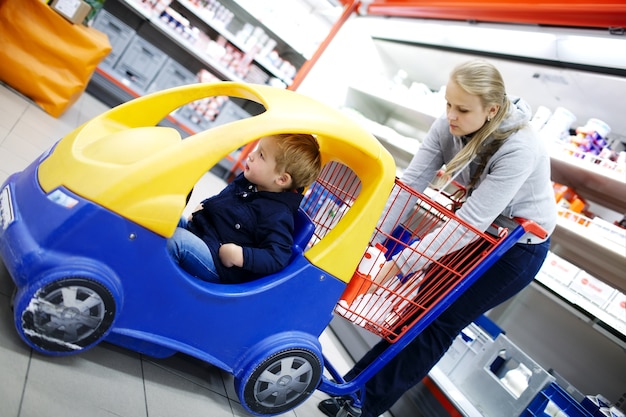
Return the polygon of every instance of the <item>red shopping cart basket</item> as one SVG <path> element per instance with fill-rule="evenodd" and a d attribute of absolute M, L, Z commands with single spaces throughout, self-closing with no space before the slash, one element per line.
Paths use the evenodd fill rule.
<path fill-rule="evenodd" d="M 517 223 L 501 226 L 495 226 L 486 233 L 482 233 L 460 219 L 448 207 L 458 207 L 457 202 L 446 203 L 452 196 L 441 192 L 429 197 L 410 188 L 397 180 L 385 212 L 372 238 L 372 247 L 367 250 L 359 266 L 336 308 L 337 313 L 393 343 L 463 281 L 470 271 L 480 267 L 482 262 L 508 233 L 510 227 L 516 227 Z M 377 276 L 384 262 L 392 259 L 401 270 L 406 272 L 384 279 Z M 386 217 L 393 208 L 394 218 Z"/>
<path fill-rule="evenodd" d="M 387 200 L 387 206 L 370 239 L 370 243 L 335 309 L 336 313 L 388 341 L 389 345 L 378 358 L 352 379 L 345 381 L 338 371 L 327 360 L 325 367 L 334 380 L 324 377 L 318 389 L 334 396 L 350 395 L 357 406 L 361 403 L 364 383 L 405 347 L 468 288 L 488 268 L 527 232 L 546 238 L 547 233 L 531 221 L 501 217 L 484 233 L 461 220 L 453 212 L 461 206 L 466 193 L 457 183 L 448 184 L 441 190 L 427 195 L 415 191 L 397 180 Z M 338 163 L 328 165 L 307 194 L 303 207 L 315 223 L 316 235 L 309 245 L 324 237 L 344 215 L 352 209 L 361 189 L 359 180 L 350 169 Z M 402 272 L 381 280 L 381 268 L 392 259 Z"/>
<path fill-rule="evenodd" d="M 526 228 L 539 235 L 546 232 L 530 222 L 501 217 L 485 232 L 479 231 L 456 216 L 454 212 L 461 206 L 466 194 L 464 188 L 455 182 L 427 195 L 416 191 L 397 180 L 388 199 L 386 209 L 373 234 L 368 248 L 335 309 L 336 313 L 393 343 L 430 312 L 441 309 L 440 304 L 451 299 L 450 294 L 458 289 L 469 275 L 482 274 L 495 260 L 498 254 L 489 255 L 509 237 L 517 240 L 520 236 L 511 236 L 510 231 L 520 228 L 515 234 L 523 233 Z M 351 208 L 361 189 L 358 177 L 346 166 L 339 163 L 330 163 L 324 170 L 308 192 L 302 206 L 315 225 L 314 236 L 309 243 L 309 247 L 324 237 Z M 384 279 L 377 277 L 382 265 L 392 258 L 403 273 Z"/>

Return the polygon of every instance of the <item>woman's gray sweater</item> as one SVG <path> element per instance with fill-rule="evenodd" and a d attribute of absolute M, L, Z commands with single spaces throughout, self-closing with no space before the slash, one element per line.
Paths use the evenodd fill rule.
<path fill-rule="evenodd" d="M 509 217 L 519 217 L 534 221 L 551 235 L 556 225 L 557 209 L 550 174 L 550 158 L 546 148 L 532 128 L 526 123 L 530 120 L 531 109 L 523 99 L 513 98 L 508 114 L 501 124 L 501 130 L 522 124 L 523 128 L 512 134 L 489 159 L 475 187 L 463 205 L 456 213 L 459 218 L 481 231 L 485 231 L 500 214 Z M 421 193 L 425 190 L 437 172 L 457 154 L 464 145 L 463 139 L 450 133 L 447 118 L 443 115 L 434 122 L 417 152 L 401 177 L 402 182 Z M 452 225 L 446 224 L 442 233 L 431 233 L 414 244 L 419 251 L 436 259 L 467 244 L 471 239 L 464 239 L 460 230 L 452 230 Z M 396 262 L 415 272 L 430 261 L 406 249 L 398 255 Z M 472 163 L 456 176 L 456 181 L 467 186 L 476 164 Z M 409 213 L 401 213 L 403 205 L 395 202 L 386 217 L 390 222 Z M 534 244 L 545 240 L 528 233 L 518 242 Z M 444 239 L 450 233 L 457 234 Z M 382 224 L 382 230 L 389 233 Z"/>

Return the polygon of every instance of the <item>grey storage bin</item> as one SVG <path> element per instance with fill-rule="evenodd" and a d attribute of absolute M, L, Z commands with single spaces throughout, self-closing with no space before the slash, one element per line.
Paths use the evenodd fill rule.
<path fill-rule="evenodd" d="M 196 112 L 191 105 L 186 105 L 176 110 L 175 118 L 188 128 L 196 132 L 202 131 L 210 128 L 212 125 L 211 121 L 207 120 L 204 116 Z"/>
<path fill-rule="evenodd" d="M 147 90 L 148 93 L 162 90 L 174 87 L 196 83 L 197 79 L 196 75 L 171 58 L 168 58 L 162 69 L 157 74 L 154 79 L 150 84 Z"/>
<path fill-rule="evenodd" d="M 233 102 L 231 101 L 225 102 L 212 125 L 217 126 L 228 123 L 234 121 L 246 118 L 252 116 L 248 112 L 243 109 Z"/>
<path fill-rule="evenodd" d="M 437 363 L 437 367 L 450 378 L 454 375 L 462 375 L 466 372 L 466 368 L 474 366 L 478 356 L 482 354 L 494 341 L 491 336 L 474 323 L 472 323 L 455 338 L 453 343 L 441 360 Z"/>
<path fill-rule="evenodd" d="M 518 416 L 525 410 L 538 393 L 556 379 L 517 347 L 505 336 L 501 334 L 473 362 L 473 366 L 466 367 L 463 372 L 452 373 L 451 380 L 484 417 Z"/>
<path fill-rule="evenodd" d="M 145 91 L 169 56 L 141 37 L 135 36 L 127 47 L 122 55 L 114 66 L 114 71 L 121 79 L 129 82 L 135 87 Z"/>
<path fill-rule="evenodd" d="M 114 16 L 105 10 L 100 10 L 97 14 L 92 26 L 96 29 L 106 34 L 112 47 L 112 50 L 102 62 L 108 66 L 113 67 L 128 45 L 133 37 L 135 36 L 135 31 L 130 27 Z"/>

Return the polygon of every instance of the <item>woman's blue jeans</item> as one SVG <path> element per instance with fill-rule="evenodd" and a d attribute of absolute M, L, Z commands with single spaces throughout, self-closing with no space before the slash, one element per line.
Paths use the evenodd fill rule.
<path fill-rule="evenodd" d="M 377 417 L 388 409 L 408 390 L 422 380 L 447 351 L 458 334 L 468 325 L 481 315 L 512 297 L 526 287 L 534 278 L 540 269 L 549 250 L 550 239 L 544 243 L 531 245 L 518 243 L 510 249 L 481 276 L 453 303 L 409 344 L 377 372 L 365 385 L 365 398 L 362 409 L 362 417 Z M 390 344 L 384 340 L 376 345 L 360 359 L 344 378 L 348 380 L 353 379 L 368 365 L 377 358 Z"/>
<path fill-rule="evenodd" d="M 180 267 L 190 274 L 205 281 L 219 283 L 219 279 L 212 254 L 207 245 L 202 239 L 186 229 L 187 219 L 181 218 L 173 236 L 167 240 L 167 249 L 170 255 Z"/>

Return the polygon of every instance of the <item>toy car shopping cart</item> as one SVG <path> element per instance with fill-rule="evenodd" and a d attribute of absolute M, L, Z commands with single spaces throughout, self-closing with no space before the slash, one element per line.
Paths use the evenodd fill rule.
<path fill-rule="evenodd" d="M 371 376 L 379 370 L 465 291 L 474 281 L 528 231 L 544 238 L 547 233 L 534 223 L 523 219 L 498 218 L 486 232 L 481 232 L 457 217 L 453 211 L 459 208 L 465 195 L 464 188 L 455 183 L 450 184 L 443 190 L 421 194 L 396 179 L 385 210 L 359 265 L 336 306 L 337 314 L 387 340 L 391 344 L 380 358 L 350 381 L 345 381 L 327 361 L 325 365 L 335 380 L 323 379 L 319 389 L 333 395 L 352 395 L 357 406 L 362 400 L 357 394 Z M 315 223 L 317 239 L 323 235 L 349 207 L 359 186 L 352 176 L 343 169 L 326 170 L 313 186 L 303 206 Z M 392 259 L 403 272 L 391 277 L 378 278 L 384 263 Z M 392 209 L 401 214 L 393 218 L 387 216 Z"/>
<path fill-rule="evenodd" d="M 344 382 L 323 354 L 319 338 L 336 312 L 394 343 L 382 356 L 380 364 L 401 349 L 525 231 L 513 222 L 493 237 L 476 231 L 456 219 L 453 212 L 395 182 L 394 159 L 368 131 L 337 110 L 302 95 L 267 86 L 227 82 L 183 86 L 149 94 L 106 111 L 67 134 L 23 170 L 8 177 L 0 187 L 0 256 L 15 285 L 13 319 L 18 336 L 37 353 L 55 356 L 78 354 L 104 341 L 159 359 L 181 352 L 233 374 L 235 390 L 244 409 L 259 416 L 282 414 L 298 406 L 317 389 L 332 395 L 356 394 L 376 369 L 372 367 L 353 381 Z M 166 247 L 186 206 L 189 193 L 210 169 L 229 155 L 265 136 L 286 133 L 305 133 L 317 136 L 324 170 L 308 191 L 296 217 L 291 261 L 283 270 L 246 283 L 227 285 L 204 282 L 186 273 L 169 257 Z M 194 100 L 224 96 L 263 108 L 257 115 L 215 126 L 183 139 L 178 131 L 158 123 Z M 462 236 L 451 250 L 431 256 L 416 273 L 381 282 L 372 282 L 381 259 L 375 246 L 389 258 L 402 247 L 420 252 L 420 240 L 439 227 L 463 230 Z M 407 219 L 390 229 L 380 219 L 388 201 L 395 205 L 406 204 Z M 333 380 L 323 374 L 328 368 Z"/>
<path fill-rule="evenodd" d="M 15 285 L 13 323 L 20 338 L 36 353 L 54 356 L 79 354 L 105 341 L 159 359 L 181 352 L 232 374 L 235 391 L 243 408 L 254 415 L 276 415 L 294 409 L 319 387 L 325 363 L 319 338 L 332 319 L 334 310 L 368 243 L 394 182 L 395 166 L 392 157 L 367 130 L 336 109 L 291 91 L 263 85 L 229 82 L 191 84 L 152 93 L 111 108 L 68 133 L 22 171 L 11 174 L 0 187 L 0 256 Z M 351 206 L 340 207 L 331 198 L 317 210 L 316 226 L 302 208 L 295 216 L 291 262 L 282 270 L 244 283 L 227 285 L 204 282 L 190 275 L 175 263 L 165 248 L 188 204 L 187 197 L 215 166 L 233 153 L 251 146 L 261 137 L 289 133 L 316 135 L 323 164 L 332 175 L 336 166 L 358 179 L 358 192 L 340 181 L 330 194 L 318 187 L 322 195 L 340 198 Z M 184 138 L 163 119 L 175 119 L 182 106 L 212 97 L 226 97 L 256 111 L 248 118 L 227 120 Z"/>

